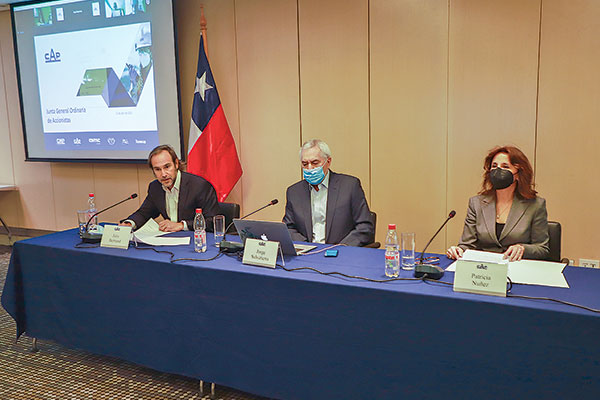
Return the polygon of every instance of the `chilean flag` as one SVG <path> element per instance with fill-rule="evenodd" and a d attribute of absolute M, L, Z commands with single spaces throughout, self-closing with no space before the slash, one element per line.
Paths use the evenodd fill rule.
<path fill-rule="evenodd" d="M 219 202 L 224 201 L 242 174 L 242 170 L 232 135 L 225 117 L 217 90 L 204 48 L 203 40 L 201 34 L 191 122 L 190 126 L 187 167 L 188 172 L 201 176 L 209 181 L 215 188 Z"/>

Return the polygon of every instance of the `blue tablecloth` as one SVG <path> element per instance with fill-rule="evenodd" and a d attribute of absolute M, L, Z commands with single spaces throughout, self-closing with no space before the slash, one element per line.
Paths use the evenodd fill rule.
<path fill-rule="evenodd" d="M 379 283 L 322 275 L 310 271 L 292 272 L 243 265 L 237 258 L 222 256 L 214 261 L 168 263 L 169 256 L 148 250 L 92 248 L 74 248 L 79 241 L 75 229 L 15 243 L 1 303 L 17 323 L 18 333 L 55 341 L 66 346 L 121 358 L 159 370 L 199 378 L 265 396 L 288 399 L 325 398 L 600 398 L 600 314 L 550 302 L 455 293 L 450 286 L 419 281 Z M 335 271 L 383 280 L 383 250 L 341 247 L 337 258 L 324 258 L 323 254 L 286 258 L 286 268 L 309 266 L 325 271 Z M 567 267 L 564 272 L 571 289 L 514 285 L 514 294 L 551 297 L 600 309 L 600 270 Z M 207 258 L 218 254 L 209 235 L 209 250 L 203 254 L 194 253 L 192 246 L 168 247 L 178 257 Z M 442 280 L 452 282 L 453 274 L 448 272 Z M 413 277 L 410 272 L 401 271 L 401 277 Z M 451 262 L 442 256 L 442 266 Z"/>

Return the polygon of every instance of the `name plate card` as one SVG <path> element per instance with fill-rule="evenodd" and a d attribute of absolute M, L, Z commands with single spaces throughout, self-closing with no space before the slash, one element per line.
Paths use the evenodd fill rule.
<path fill-rule="evenodd" d="M 131 236 L 131 232 L 132 228 L 129 226 L 105 225 L 100 245 L 101 247 L 118 248 L 123 249 L 127 249 L 129 245 L 129 240 Z"/>
<path fill-rule="evenodd" d="M 246 238 L 242 262 L 246 264 L 267 267 L 274 269 L 276 268 L 276 264 L 279 247 L 279 242 L 273 241 L 266 241 L 258 239 Z"/>
<path fill-rule="evenodd" d="M 499 263 L 463 260 L 456 261 L 456 269 L 454 281 L 454 291 L 506 297 L 507 283 L 508 263 Z"/>

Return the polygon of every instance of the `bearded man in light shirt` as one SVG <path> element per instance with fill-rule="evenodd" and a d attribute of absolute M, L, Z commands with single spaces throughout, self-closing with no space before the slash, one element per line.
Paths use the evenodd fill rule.
<path fill-rule="evenodd" d="M 293 240 L 298 241 L 362 246 L 374 242 L 374 228 L 369 208 L 359 179 L 349 175 L 335 173 L 330 170 L 331 162 L 331 152 L 328 145 L 323 140 L 314 139 L 304 143 L 300 151 L 300 157 L 304 179 L 289 187 L 286 192 L 286 207 L 283 221 L 287 226 Z"/>
<path fill-rule="evenodd" d="M 214 188 L 208 181 L 201 177 L 181 171 L 182 164 L 171 146 L 161 145 L 151 151 L 148 158 L 148 164 L 157 178 L 148 185 L 148 194 L 140 208 L 126 219 L 121 221 L 121 225 L 132 226 L 134 230 L 141 227 L 151 218 L 156 218 L 160 215 L 165 219 L 159 223 L 159 230 L 167 232 L 174 232 L 184 230 L 192 230 L 196 207 L 201 209 L 207 221 L 207 230 L 212 230 L 212 217 L 218 213 L 219 209 L 216 192 Z"/>

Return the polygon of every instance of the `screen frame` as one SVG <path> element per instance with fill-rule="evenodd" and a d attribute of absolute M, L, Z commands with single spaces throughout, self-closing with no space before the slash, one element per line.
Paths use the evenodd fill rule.
<path fill-rule="evenodd" d="M 21 117 L 21 123 L 24 147 L 25 157 L 25 162 L 50 162 L 73 163 L 95 163 L 118 164 L 146 164 L 148 159 L 121 158 L 117 159 L 113 158 L 63 158 L 33 157 L 29 155 L 29 150 L 24 109 L 18 48 L 14 8 L 38 4 L 46 3 L 53 0 L 32 0 L 10 4 L 12 38 L 18 89 L 19 95 L 19 110 Z M 173 33 L 173 44 L 175 67 L 175 72 L 178 122 L 179 126 L 179 142 L 180 160 L 184 162 L 186 158 L 182 118 L 181 101 L 180 78 L 178 51 L 178 41 L 175 17 L 175 0 L 171 0 L 171 9 Z"/>

